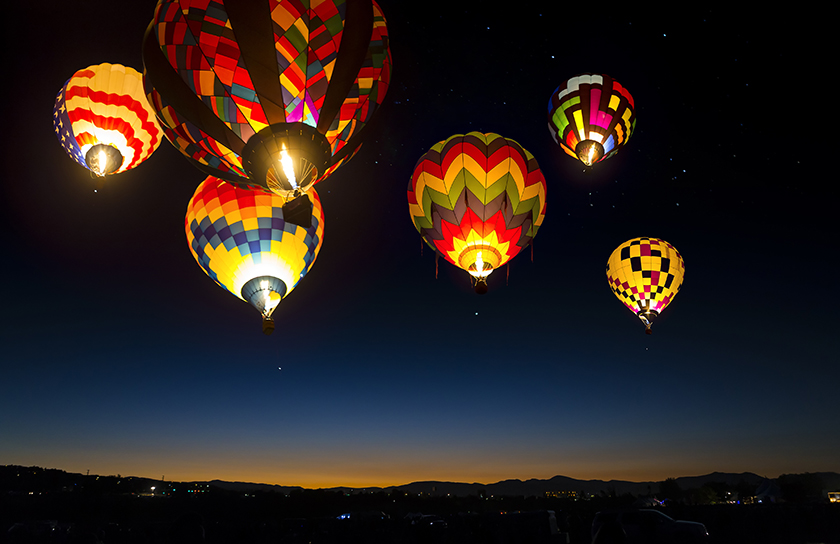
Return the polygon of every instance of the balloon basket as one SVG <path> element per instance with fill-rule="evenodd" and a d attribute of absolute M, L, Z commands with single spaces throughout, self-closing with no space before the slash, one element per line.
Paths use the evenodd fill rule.
<path fill-rule="evenodd" d="M 271 335 L 274 331 L 275 327 L 275 323 L 273 318 L 268 317 L 263 320 L 262 326 L 262 330 L 265 335 Z"/>

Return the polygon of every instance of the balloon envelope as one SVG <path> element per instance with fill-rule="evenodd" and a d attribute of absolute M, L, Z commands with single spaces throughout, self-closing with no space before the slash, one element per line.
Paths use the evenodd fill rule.
<path fill-rule="evenodd" d="M 67 81 L 57 95 L 53 114 L 54 130 L 63 148 L 76 162 L 100 175 L 123 172 L 135 167 L 150 156 L 160 143 L 162 132 L 144 93 L 142 75 L 132 68 L 116 64 L 93 65 L 78 71 Z M 107 164 L 100 161 L 100 153 L 109 154 L 119 151 L 119 158 L 115 155 Z"/>
<path fill-rule="evenodd" d="M 234 295 L 252 304 L 265 318 L 269 317 L 280 301 L 291 292 L 310 269 L 320 250 L 323 237 L 324 216 L 319 196 L 312 190 L 313 215 L 311 227 L 305 228 L 285 221 L 283 210 L 285 199 L 271 193 L 237 188 L 222 180 L 210 176 L 198 186 L 188 206 L 185 221 L 186 234 L 191 253 L 203 270 L 219 285 Z"/>
<path fill-rule="evenodd" d="M 230 0 L 160 0 L 144 40 L 143 53 L 148 95 L 169 140 L 202 171 L 238 184 L 265 188 L 284 196 L 298 188 L 304 189 L 326 177 L 359 147 L 361 131 L 383 100 L 390 80 L 391 61 L 386 24 L 378 4 L 371 0 L 326 0 L 321 2 Z M 290 155 L 290 161 L 281 165 L 283 151 Z"/>
<path fill-rule="evenodd" d="M 683 258 L 673 245 L 661 239 L 644 237 L 629 240 L 614 250 L 607 263 L 606 272 L 610 288 L 623 304 L 641 319 L 649 331 L 651 322 L 669 305 L 682 286 L 685 270 L 685 264 Z"/>
<path fill-rule="evenodd" d="M 571 78 L 558 86 L 550 98 L 548 106 L 548 126 L 553 138 L 569 155 L 578 158 L 588 166 L 611 157 L 628 141 L 636 124 L 634 100 L 628 91 L 616 81 L 607 75 L 583 74 Z"/>
<path fill-rule="evenodd" d="M 482 281 L 490 272 L 506 263 L 530 243 L 543 221 L 545 212 L 546 183 L 534 157 L 516 142 L 493 133 L 472 132 L 465 135 L 455 135 L 437 144 L 418 160 L 408 187 L 409 212 L 413 223 L 425 241 L 447 260 Z"/>

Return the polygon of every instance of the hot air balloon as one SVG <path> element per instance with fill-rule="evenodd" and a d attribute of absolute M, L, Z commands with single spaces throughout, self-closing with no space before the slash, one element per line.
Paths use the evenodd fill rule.
<path fill-rule="evenodd" d="M 320 200 L 314 189 L 310 192 L 313 198 L 313 216 L 310 227 L 306 228 L 290 223 L 284 219 L 283 206 L 286 200 L 269 192 L 238 188 L 220 179 L 210 176 L 199 185 L 189 203 L 185 220 L 185 230 L 191 253 L 204 271 L 219 285 L 256 308 L 263 317 L 263 332 L 270 335 L 274 328 L 272 314 L 281 300 L 287 296 L 310 269 L 321 249 L 324 219 Z"/>
<path fill-rule="evenodd" d="M 472 132 L 465 135 L 458 134 L 436 144 L 418 161 L 408 187 L 409 211 L 412 221 L 425 242 L 452 264 L 467 271 L 474 278 L 476 292 L 482 294 L 487 292 L 486 276 L 514 257 L 531 242 L 544 218 L 545 211 L 546 183 L 534 157 L 516 142 L 493 133 Z"/>
<path fill-rule="evenodd" d="M 685 270 L 683 258 L 673 245 L 661 239 L 644 237 L 628 240 L 613 251 L 607 263 L 606 272 L 611 291 L 646 325 L 646 334 L 652 334 L 651 327 L 653 321 L 671 302 L 682 286 Z"/>
<path fill-rule="evenodd" d="M 162 137 L 162 132 L 144 94 L 142 75 L 132 68 L 116 64 L 105 63 L 88 67 L 73 74 L 58 93 L 55 103 L 53 116 L 54 130 L 63 148 L 74 160 L 97 176 L 103 176 L 128 170 L 135 167 L 150 156 L 159 145 Z"/>
<path fill-rule="evenodd" d="M 145 34 L 143 50 L 147 93 L 169 140 L 202 171 L 240 185 L 266 189 L 299 203 L 295 198 L 332 172 L 359 148 L 361 132 L 385 97 L 390 78 L 391 62 L 386 23 L 378 4 L 372 0 L 326 0 L 322 2 L 230 0 L 159 0 L 153 20 Z"/>
<path fill-rule="evenodd" d="M 628 141 L 633 132 L 635 124 L 634 100 L 628 91 L 608 75 L 583 74 L 574 77 L 561 84 L 553 93 L 548 103 L 548 127 L 555 142 L 559 144 L 566 153 L 581 160 L 587 166 L 591 166 L 612 156 Z"/>

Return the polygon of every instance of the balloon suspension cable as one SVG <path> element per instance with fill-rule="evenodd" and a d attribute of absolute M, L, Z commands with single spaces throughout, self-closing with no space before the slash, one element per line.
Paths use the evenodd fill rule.
<path fill-rule="evenodd" d="M 510 285 L 509 284 L 510 263 L 509 261 L 506 265 L 506 286 Z"/>
<path fill-rule="evenodd" d="M 440 255 L 438 251 L 436 251 L 435 254 L 435 279 L 438 279 L 439 266 L 438 263 L 439 259 L 439 255 Z"/>

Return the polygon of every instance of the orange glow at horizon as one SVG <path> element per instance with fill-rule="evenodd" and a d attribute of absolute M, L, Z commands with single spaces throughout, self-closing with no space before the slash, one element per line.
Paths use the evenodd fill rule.
<path fill-rule="evenodd" d="M 17 456 L 4 460 L 4 464 L 53 468 L 73 473 L 107 476 L 116 475 L 158 479 L 174 482 L 185 482 L 217 480 L 275 485 L 312 489 L 342 487 L 369 488 L 399 486 L 422 481 L 431 481 L 490 484 L 510 479 L 549 479 L 555 476 L 564 476 L 581 480 L 621 480 L 635 482 L 659 482 L 671 477 L 694 476 L 720 471 L 737 473 L 754 472 L 772 477 L 779 476 L 751 463 L 724 463 L 724 459 L 707 459 L 702 463 L 690 464 L 676 456 L 671 459 L 640 459 L 631 454 L 624 466 L 615 466 L 607 455 L 584 455 L 550 467 L 548 463 L 510 459 L 508 463 L 486 458 L 461 458 L 447 462 L 440 458 L 423 459 L 421 455 L 387 461 L 375 454 L 354 456 L 343 465 L 335 463 L 331 455 L 314 455 L 308 461 L 303 454 L 287 458 L 288 468 L 284 469 L 282 456 L 274 460 L 260 454 L 261 459 L 247 458 L 203 459 L 186 455 L 177 458 L 148 460 L 147 455 L 133 454 L 120 455 L 118 460 L 106 460 L 102 454 L 84 455 L 78 452 L 70 455 L 41 455 L 33 460 Z M 798 467 L 787 472 L 803 471 Z"/>

